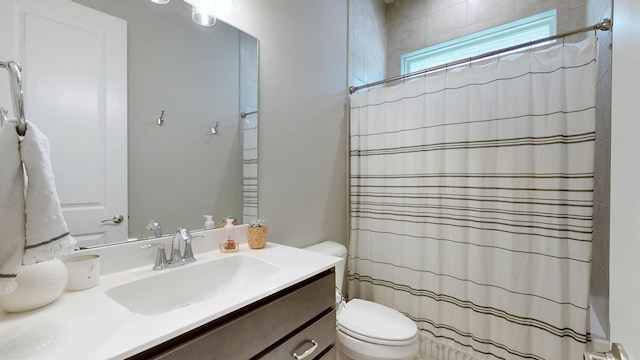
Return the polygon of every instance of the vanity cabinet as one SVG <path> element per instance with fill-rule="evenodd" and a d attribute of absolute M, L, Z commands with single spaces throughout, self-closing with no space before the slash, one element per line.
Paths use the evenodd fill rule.
<path fill-rule="evenodd" d="M 335 270 L 330 269 L 216 320 L 188 332 L 171 340 L 131 357 L 132 360 L 147 359 L 178 360 L 218 359 L 223 360 L 242 359 L 294 359 L 293 354 L 302 355 L 308 350 L 309 354 L 305 359 L 328 360 L 336 360 L 335 301 Z M 313 346 L 315 351 L 309 351 Z"/>

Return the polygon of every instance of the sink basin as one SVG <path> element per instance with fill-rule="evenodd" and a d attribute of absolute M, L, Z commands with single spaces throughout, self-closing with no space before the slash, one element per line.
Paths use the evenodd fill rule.
<path fill-rule="evenodd" d="M 246 255 L 237 255 L 216 260 L 199 263 L 198 262 L 174 268 L 159 271 L 156 275 L 114 287 L 106 291 L 106 295 L 133 312 L 145 315 L 153 315 L 163 313 L 208 299 L 220 294 L 236 291 L 249 287 L 279 270 L 279 268 L 263 261 Z"/>

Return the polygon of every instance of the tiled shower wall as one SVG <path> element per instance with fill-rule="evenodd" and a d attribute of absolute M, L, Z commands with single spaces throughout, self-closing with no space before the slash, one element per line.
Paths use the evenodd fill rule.
<path fill-rule="evenodd" d="M 349 85 L 357 86 L 384 79 L 385 75 L 387 50 L 387 39 L 385 22 L 386 14 L 385 4 L 383 0 L 349 0 Z"/>
<path fill-rule="evenodd" d="M 602 334 L 596 329 L 597 324 L 592 324 L 593 338 L 599 337 L 610 338 L 609 317 L 609 288 L 610 206 L 611 133 L 611 59 L 612 31 L 606 32 L 598 31 L 598 62 L 596 111 L 596 137 L 595 160 L 593 246 L 590 301 L 598 322 L 602 329 Z M 594 24 L 604 18 L 612 18 L 612 0 L 587 0 L 587 18 L 588 24 Z"/>
<path fill-rule="evenodd" d="M 349 85 L 360 85 L 398 75 L 400 71 L 400 54 L 418 49 L 548 10 L 557 9 L 558 24 L 557 31 L 561 33 L 594 24 L 604 18 L 611 18 L 612 0 L 485 0 L 481 1 L 465 0 L 395 0 L 386 5 L 384 0 L 349 0 Z M 598 64 L 596 146 L 594 205 L 594 230 L 591 287 L 591 302 L 606 338 L 609 336 L 609 228 L 611 93 L 611 32 L 598 32 Z"/>

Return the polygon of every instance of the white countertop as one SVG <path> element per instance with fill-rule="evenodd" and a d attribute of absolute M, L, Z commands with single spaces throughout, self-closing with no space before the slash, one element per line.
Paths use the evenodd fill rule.
<path fill-rule="evenodd" d="M 0 358 L 7 360 L 44 359 L 121 359 L 131 356 L 277 292 L 334 266 L 341 259 L 269 242 L 264 249 L 253 250 L 241 242 L 240 251 L 233 253 L 221 253 L 216 250 L 196 252 L 197 264 L 231 256 L 248 255 L 276 266 L 280 270 L 245 290 L 218 295 L 209 299 L 158 315 L 143 315 L 132 312 L 105 295 L 105 291 L 118 285 L 173 269 L 152 271 L 153 260 L 137 267 L 106 274 L 100 277 L 100 284 L 94 288 L 75 292 L 65 291 L 60 298 L 45 307 L 28 312 L 11 314 L 0 311 Z M 160 297 L 163 291 L 170 291 L 172 284 L 168 284 L 162 289 L 158 289 Z M 150 255 L 149 260 L 154 257 L 155 251 Z"/>

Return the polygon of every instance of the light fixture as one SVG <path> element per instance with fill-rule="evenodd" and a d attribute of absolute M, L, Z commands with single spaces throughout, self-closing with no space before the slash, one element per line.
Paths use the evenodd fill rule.
<path fill-rule="evenodd" d="M 230 0 L 183 0 L 192 6 L 192 20 L 196 23 L 203 26 L 212 26 L 216 24 L 217 20 L 216 14 L 228 14 L 235 8 L 234 3 Z M 149 0 L 153 3 L 158 4 L 168 4 L 171 0 Z"/>
<path fill-rule="evenodd" d="M 187 3 L 194 7 L 198 8 L 202 10 L 210 15 L 220 18 L 224 19 L 224 17 L 229 15 L 234 12 L 238 10 L 237 0 L 183 0 Z"/>
<path fill-rule="evenodd" d="M 212 26 L 216 24 L 216 17 L 210 13 L 206 12 L 200 8 L 196 7 L 192 7 L 192 20 L 198 24 L 204 26 Z"/>

